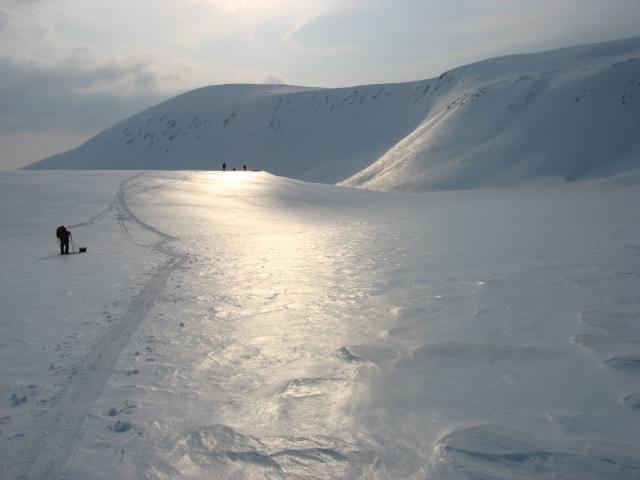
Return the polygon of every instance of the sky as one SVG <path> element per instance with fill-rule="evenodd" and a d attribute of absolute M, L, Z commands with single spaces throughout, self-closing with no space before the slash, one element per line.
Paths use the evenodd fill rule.
<path fill-rule="evenodd" d="M 221 83 L 277 83 L 329 87 L 399 82 L 431 78 L 451 68 L 487 58 L 514 53 L 523 53 L 640 35 L 640 0 L 135 0 L 0 0 L 0 169 L 13 169 L 75 147 L 117 122 L 163 100 L 194 88 Z"/>

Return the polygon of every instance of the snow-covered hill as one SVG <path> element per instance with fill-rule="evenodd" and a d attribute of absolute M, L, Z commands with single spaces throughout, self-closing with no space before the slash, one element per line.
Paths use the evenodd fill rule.
<path fill-rule="evenodd" d="M 298 179 L 386 190 L 397 188 L 413 190 L 446 189 L 513 184 L 544 176 L 558 176 L 568 180 L 611 175 L 640 167 L 640 36 L 635 38 L 533 54 L 501 57 L 454 69 L 434 79 L 408 83 L 329 89 L 266 85 L 220 85 L 195 90 L 166 101 L 111 127 L 76 149 L 30 165 L 31 169 L 218 169 L 224 161 L 231 167 L 259 168 Z"/>

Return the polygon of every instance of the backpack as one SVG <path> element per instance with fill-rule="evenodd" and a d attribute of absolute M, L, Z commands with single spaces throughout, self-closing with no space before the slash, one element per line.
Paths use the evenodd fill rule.
<path fill-rule="evenodd" d="M 66 230 L 65 226 L 58 226 L 56 230 L 56 237 L 59 238 L 61 237 Z"/>

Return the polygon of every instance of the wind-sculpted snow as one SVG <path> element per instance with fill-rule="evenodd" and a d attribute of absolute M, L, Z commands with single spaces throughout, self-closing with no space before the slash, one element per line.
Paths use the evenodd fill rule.
<path fill-rule="evenodd" d="M 13 172 L 0 175 L 2 198 L 10 208 L 2 210 L 2 242 L 13 250 L 0 250 L 2 306 L 0 321 L 0 478 L 76 479 L 190 479 L 307 478 L 468 480 L 639 479 L 640 234 L 639 187 L 614 184 L 535 185 L 519 188 L 406 195 L 307 183 L 259 172 L 153 172 L 133 173 Z M 86 254 L 61 257 L 52 237 L 58 223 L 71 223 L 75 239 L 90 248 Z"/>
<path fill-rule="evenodd" d="M 373 459 L 359 451 L 357 444 L 349 444 L 337 439 L 326 437 L 266 437 L 260 439 L 241 434 L 223 425 L 212 425 L 187 434 L 184 439 L 180 439 L 169 457 L 168 466 L 158 466 L 153 473 L 156 478 L 170 480 L 201 478 L 208 478 L 213 474 L 218 478 L 246 478 L 249 471 L 255 478 L 272 479 L 283 478 L 298 479 L 323 478 L 344 478 L 358 472 L 358 465 L 365 465 Z"/>
<path fill-rule="evenodd" d="M 640 409 L 640 392 L 636 392 L 624 396 L 621 399 L 622 404 L 630 408 L 636 409 Z"/>
<path fill-rule="evenodd" d="M 511 480 L 559 478 L 578 478 L 586 480 L 597 480 L 611 478 L 638 478 L 640 474 L 640 461 L 637 456 L 638 451 L 636 446 L 613 442 L 569 442 L 556 444 L 544 438 L 538 438 L 527 433 L 493 425 L 478 425 L 455 430 L 439 440 L 436 448 L 438 476 L 452 480 L 466 479 L 485 480 L 507 479 Z"/>
<path fill-rule="evenodd" d="M 76 149 L 33 164 L 28 169 L 220 169 L 223 162 L 231 168 L 265 169 L 276 174 L 304 180 L 389 191 L 396 189 L 418 191 L 513 185 L 546 176 L 570 180 L 617 175 L 617 182 L 638 182 L 638 175 L 624 176 L 625 171 L 640 168 L 640 37 L 535 54 L 501 57 L 457 68 L 432 79 L 400 84 L 373 85 L 334 89 L 309 88 L 277 85 L 227 85 L 206 87 L 180 95 L 117 124 Z"/>

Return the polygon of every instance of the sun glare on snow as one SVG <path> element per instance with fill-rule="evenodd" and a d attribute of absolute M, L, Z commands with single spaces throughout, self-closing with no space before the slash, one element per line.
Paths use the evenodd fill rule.
<path fill-rule="evenodd" d="M 230 171 L 222 172 L 218 171 L 216 172 L 208 172 L 203 174 L 212 188 L 218 189 L 226 188 L 239 189 L 237 188 L 245 189 L 252 188 L 259 173 L 260 172 L 246 171 Z"/>

